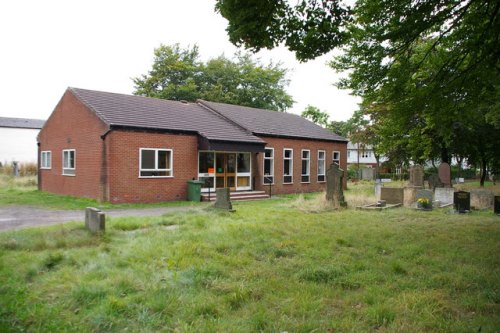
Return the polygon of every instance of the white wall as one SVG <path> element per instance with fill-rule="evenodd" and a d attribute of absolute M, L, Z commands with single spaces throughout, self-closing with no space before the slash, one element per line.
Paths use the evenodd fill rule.
<path fill-rule="evenodd" d="M 26 162 L 37 162 L 37 143 L 36 138 L 40 130 L 38 129 L 30 129 L 8 128 L 0 127 L 0 161 L 2 164 L 7 162 L 8 163 L 13 161 Z"/>

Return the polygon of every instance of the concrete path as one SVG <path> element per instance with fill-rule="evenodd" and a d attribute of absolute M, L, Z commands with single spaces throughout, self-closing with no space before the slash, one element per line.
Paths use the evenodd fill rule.
<path fill-rule="evenodd" d="M 50 210 L 26 206 L 4 206 L 0 208 L 0 232 L 10 230 L 22 228 L 59 224 L 72 221 L 79 221 L 84 222 L 85 214 L 85 210 Z M 135 209 L 115 209 L 103 210 L 107 217 L 139 216 L 160 216 L 167 213 L 199 209 L 200 206 L 193 207 L 185 206 L 179 207 L 163 207 Z"/>

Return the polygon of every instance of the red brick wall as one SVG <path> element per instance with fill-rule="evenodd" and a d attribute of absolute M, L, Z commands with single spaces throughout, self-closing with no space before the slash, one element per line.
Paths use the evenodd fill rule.
<path fill-rule="evenodd" d="M 306 140 L 277 138 L 271 137 L 262 137 L 267 143 L 266 148 L 274 148 L 274 184 L 272 187 L 272 193 L 280 194 L 299 193 L 314 192 L 326 190 L 326 182 L 318 182 L 317 172 L 318 156 L 318 150 L 324 150 L 326 154 L 325 163 L 326 171 L 332 162 L 332 157 L 333 151 L 340 151 L 340 168 L 347 170 L 347 143 Z M 284 164 L 283 160 L 284 148 L 293 149 L 293 184 L 283 184 L 283 168 Z M 264 153 L 259 153 L 254 160 L 253 169 L 255 180 L 255 189 L 268 191 L 269 185 L 263 185 L 263 165 Z M 301 157 L 302 149 L 310 149 L 310 183 L 301 183 L 302 160 Z M 346 176 L 344 180 L 346 185 Z"/>
<path fill-rule="evenodd" d="M 100 136 L 106 132 L 107 126 L 69 91 L 67 90 L 39 134 L 39 151 L 51 151 L 52 159 L 52 169 L 40 169 L 40 182 L 39 186 L 41 190 L 59 194 L 100 199 L 101 193 L 100 183 L 102 155 L 102 141 Z M 62 149 L 75 149 L 75 176 L 62 176 Z"/>
<path fill-rule="evenodd" d="M 197 176 L 198 160 L 197 135 L 166 134 L 146 132 L 128 131 L 113 131 L 106 137 L 108 152 L 108 161 L 109 201 L 114 203 L 129 202 L 152 202 L 182 200 L 187 200 L 187 181 Z M 139 148 L 160 148 L 173 150 L 173 178 L 139 178 Z"/>

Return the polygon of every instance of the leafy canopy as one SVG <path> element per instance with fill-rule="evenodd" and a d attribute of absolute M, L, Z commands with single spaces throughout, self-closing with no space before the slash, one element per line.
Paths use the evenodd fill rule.
<path fill-rule="evenodd" d="M 233 60 L 227 58 L 223 55 L 209 60 L 205 63 L 201 61 L 197 45 L 191 48 L 183 49 L 177 44 L 170 46 L 162 45 L 153 52 L 155 56 L 152 67 L 148 74 L 133 79 L 135 86 L 134 94 L 138 95 L 165 99 L 193 101 L 199 99 L 279 111 L 284 111 L 292 106 L 294 102 L 292 98 L 285 89 L 289 82 L 286 78 L 287 69 L 282 68 L 280 63 L 264 65 L 252 59 L 249 54 L 236 54 Z"/>

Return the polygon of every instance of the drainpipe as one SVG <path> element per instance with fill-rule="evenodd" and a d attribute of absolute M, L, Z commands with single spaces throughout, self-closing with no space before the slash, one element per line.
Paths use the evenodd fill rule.
<path fill-rule="evenodd" d="M 100 136 L 102 143 L 101 162 L 101 166 L 100 183 L 101 193 L 100 197 L 101 201 L 109 201 L 108 188 L 108 173 L 107 166 L 108 168 L 107 155 L 107 148 L 106 139 L 107 135 L 113 130 L 110 127 L 104 134 Z"/>

